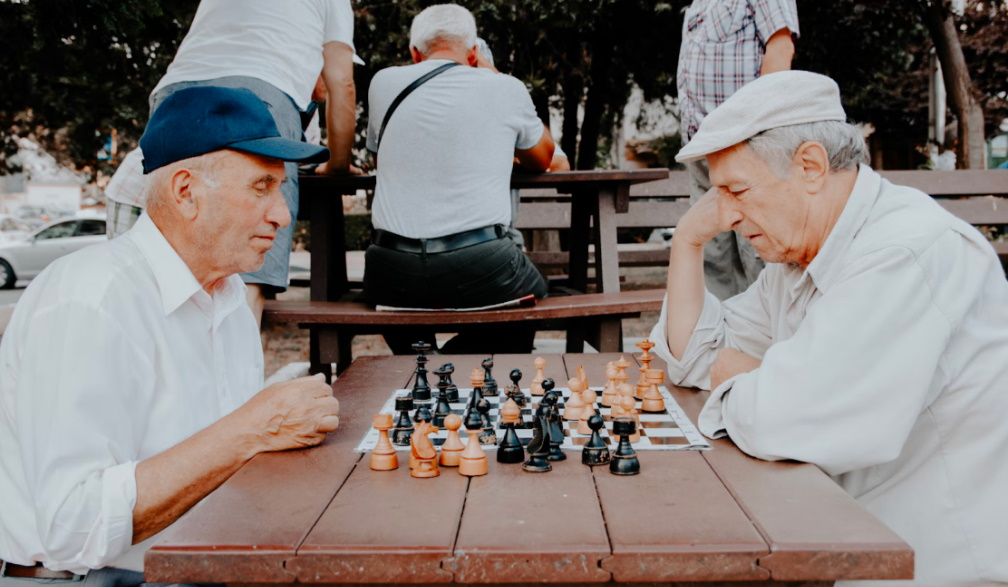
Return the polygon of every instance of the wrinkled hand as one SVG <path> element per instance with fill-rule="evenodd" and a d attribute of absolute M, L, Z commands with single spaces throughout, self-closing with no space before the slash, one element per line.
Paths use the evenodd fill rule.
<path fill-rule="evenodd" d="M 330 168 L 329 161 L 316 166 L 314 173 L 318 175 L 363 175 L 364 171 L 358 167 L 351 164 L 347 169 Z"/>
<path fill-rule="evenodd" d="M 710 370 L 710 379 L 711 391 L 720 386 L 723 382 L 739 374 L 752 371 L 760 367 L 762 361 L 732 348 L 724 348 L 719 351 L 716 359 Z"/>
<path fill-rule="evenodd" d="M 277 451 L 316 445 L 322 442 L 328 433 L 334 431 L 339 425 L 339 401 L 332 396 L 332 392 L 323 375 L 319 374 L 272 385 L 261 391 L 235 412 L 248 432 L 255 435 L 257 452 Z"/>
<path fill-rule="evenodd" d="M 684 239 L 691 245 L 700 247 L 711 240 L 722 231 L 730 230 L 730 227 L 722 227 L 719 222 L 717 200 L 719 195 L 717 188 L 711 188 L 695 203 L 689 209 L 683 216 L 677 226 L 674 238 Z"/>

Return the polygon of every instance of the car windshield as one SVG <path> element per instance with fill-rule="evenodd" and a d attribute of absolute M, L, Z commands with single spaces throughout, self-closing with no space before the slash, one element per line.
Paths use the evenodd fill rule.
<path fill-rule="evenodd" d="M 70 237 L 74 235 L 76 225 L 76 221 L 66 222 L 51 226 L 39 232 L 34 239 L 38 240 L 45 240 L 49 239 Z"/>

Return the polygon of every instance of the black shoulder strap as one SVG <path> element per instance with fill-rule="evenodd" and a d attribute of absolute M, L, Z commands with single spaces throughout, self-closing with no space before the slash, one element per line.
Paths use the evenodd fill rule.
<path fill-rule="evenodd" d="M 379 148 L 386 126 L 391 116 L 403 100 L 411 93 L 420 86 L 436 76 L 453 67 L 461 65 L 456 62 L 449 62 L 434 69 L 420 77 L 413 82 L 403 90 L 393 101 L 386 112 L 381 125 L 375 150 L 376 153 Z"/>

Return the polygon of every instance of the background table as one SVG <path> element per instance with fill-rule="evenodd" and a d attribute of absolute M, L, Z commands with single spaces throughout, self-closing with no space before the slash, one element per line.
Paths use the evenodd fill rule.
<path fill-rule="evenodd" d="M 713 441 L 713 451 L 641 451 L 642 474 L 623 478 L 581 465 L 576 452 L 545 474 L 524 473 L 518 465 L 498 465 L 489 452 L 489 476 L 468 479 L 449 468 L 433 479 L 413 479 L 405 462 L 393 472 L 370 471 L 368 456 L 352 451 L 391 391 L 409 385 L 414 365 L 412 357 L 359 358 L 332 386 L 341 403 L 341 427 L 322 446 L 305 450 L 259 455 L 170 529 L 145 557 L 148 582 L 339 583 L 677 582 L 714 581 L 727 585 L 766 581 L 826 584 L 839 579 L 903 579 L 913 577 L 913 551 L 815 467 L 807 464 L 762 462 L 744 455 L 728 440 Z M 547 355 L 546 375 L 564 383 L 579 365 L 585 365 L 592 386 L 604 384 L 604 364 L 619 355 Z M 522 369 L 526 386 L 534 373 L 533 356 L 497 355 L 494 376 L 500 381 L 514 367 Z M 671 388 L 677 401 L 694 421 L 707 393 Z M 479 359 L 433 355 L 429 367 L 452 361 L 458 374 L 467 374 Z"/>

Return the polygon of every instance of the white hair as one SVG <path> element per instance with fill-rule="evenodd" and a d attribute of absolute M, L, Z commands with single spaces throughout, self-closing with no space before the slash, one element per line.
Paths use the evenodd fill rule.
<path fill-rule="evenodd" d="M 467 50 L 473 47 L 476 43 L 476 27 L 475 20 L 470 11 L 456 4 L 441 4 L 430 6 L 418 14 L 412 22 L 410 38 L 410 45 L 418 50 L 422 55 L 427 56 L 433 48 L 443 44 L 456 45 Z"/>
<path fill-rule="evenodd" d="M 148 174 L 148 178 L 145 183 L 143 201 L 145 201 L 148 214 L 157 215 L 167 204 L 170 200 L 170 179 L 178 170 L 183 168 L 198 171 L 202 180 L 211 187 L 215 188 L 220 186 L 217 176 L 218 163 L 228 151 L 220 150 L 202 155 L 177 161 L 158 168 Z"/>
<path fill-rule="evenodd" d="M 796 151 L 804 142 L 811 141 L 819 143 L 824 147 L 827 153 L 831 172 L 854 168 L 860 163 L 869 163 L 868 149 L 860 129 L 855 125 L 840 121 L 821 121 L 778 127 L 766 130 L 748 139 L 745 143 L 751 149 L 763 160 L 778 177 L 786 177 Z"/>

